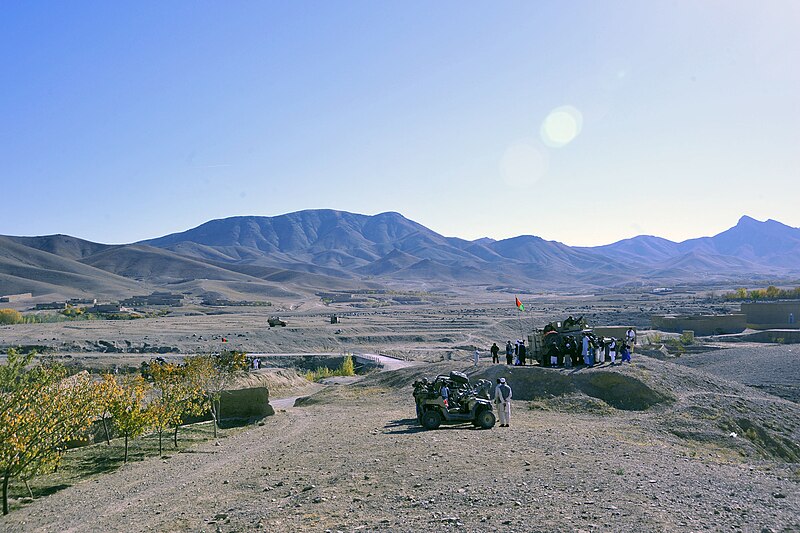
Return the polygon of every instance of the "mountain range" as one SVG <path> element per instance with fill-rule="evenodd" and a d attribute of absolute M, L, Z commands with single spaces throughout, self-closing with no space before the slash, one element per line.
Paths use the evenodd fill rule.
<path fill-rule="evenodd" d="M 28 292 L 38 295 L 118 297 L 158 289 L 233 299 L 265 299 L 331 290 L 401 287 L 423 290 L 444 290 L 470 286 L 521 292 L 564 289 L 582 291 L 610 288 L 680 285 L 684 286 L 791 281 L 800 278 L 800 230 L 773 220 L 761 222 L 744 215 L 735 226 L 715 236 L 692 239 L 678 243 L 654 236 L 640 236 L 599 247 L 572 247 L 528 234 L 498 241 L 486 238 L 470 241 L 441 235 L 393 211 L 371 216 L 331 210 L 308 210 L 272 217 L 242 216 L 210 221 L 190 230 L 132 244 L 107 246 L 64 235 L 33 237 L 0 236 L 0 295 Z"/>

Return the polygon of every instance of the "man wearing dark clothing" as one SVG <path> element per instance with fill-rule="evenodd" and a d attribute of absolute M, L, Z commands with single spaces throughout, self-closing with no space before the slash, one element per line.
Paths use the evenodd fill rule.
<path fill-rule="evenodd" d="M 492 356 L 492 360 L 493 364 L 495 364 L 499 363 L 499 348 L 497 344 L 495 343 L 494 342 L 490 350 Z"/>
<path fill-rule="evenodd" d="M 524 340 L 521 340 L 519 346 L 519 357 L 520 365 L 525 366 L 526 364 L 526 347 L 524 343 Z"/>
<path fill-rule="evenodd" d="M 506 349 L 506 353 L 507 365 L 512 365 L 513 363 L 514 349 L 509 339 L 509 341 L 507 341 Z"/>

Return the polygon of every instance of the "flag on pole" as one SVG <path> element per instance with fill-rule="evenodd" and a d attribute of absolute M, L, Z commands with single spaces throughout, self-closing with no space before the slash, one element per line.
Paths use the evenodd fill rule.
<path fill-rule="evenodd" d="M 223 337 L 222 340 L 223 343 L 227 343 L 228 341 L 228 339 Z"/>
<path fill-rule="evenodd" d="M 519 300 L 519 298 L 515 296 L 515 302 L 516 306 L 520 311 L 524 311 L 524 307 L 523 303 Z"/>

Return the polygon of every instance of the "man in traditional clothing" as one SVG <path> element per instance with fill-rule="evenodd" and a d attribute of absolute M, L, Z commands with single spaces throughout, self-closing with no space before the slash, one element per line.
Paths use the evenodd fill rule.
<path fill-rule="evenodd" d="M 588 335 L 584 331 L 582 339 L 582 345 L 581 352 L 585 365 L 590 366 L 593 364 L 590 358 L 589 351 L 589 346 L 590 344 Z"/>
<path fill-rule="evenodd" d="M 510 421 L 511 405 L 512 391 L 510 386 L 506 382 L 506 378 L 499 378 L 495 391 L 495 396 L 494 401 L 497 407 L 500 423 L 500 427 L 509 427 Z"/>

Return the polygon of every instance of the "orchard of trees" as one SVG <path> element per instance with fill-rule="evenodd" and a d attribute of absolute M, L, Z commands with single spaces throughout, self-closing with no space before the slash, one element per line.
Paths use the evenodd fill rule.
<path fill-rule="evenodd" d="M 229 352 L 191 357 L 182 364 L 157 361 L 150 364 L 144 376 L 117 376 L 106 373 L 97 380 L 85 372 L 70 376 L 62 365 L 34 361 L 34 354 L 21 354 L 9 349 L 6 365 L 0 365 L 0 475 L 3 514 L 8 514 L 8 482 L 14 477 L 26 482 L 36 476 L 52 471 L 59 465 L 69 443 L 85 438 L 95 422 L 102 423 L 105 440 L 110 444 L 109 422 L 113 421 L 114 427 L 124 439 L 124 463 L 128 460 L 128 442 L 146 433 L 158 434 L 160 455 L 164 431 L 172 431 L 174 447 L 178 447 L 178 430 L 187 418 L 208 412 L 212 414 L 215 438 L 220 417 L 220 396 L 236 371 L 246 368 L 245 353 Z"/>

